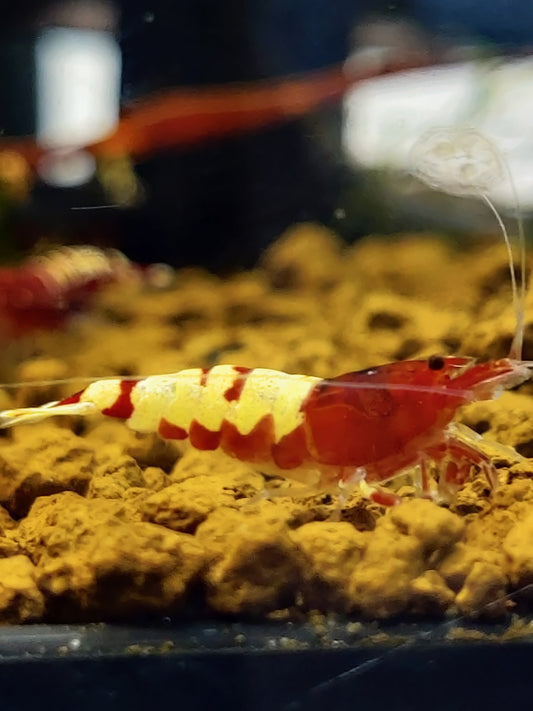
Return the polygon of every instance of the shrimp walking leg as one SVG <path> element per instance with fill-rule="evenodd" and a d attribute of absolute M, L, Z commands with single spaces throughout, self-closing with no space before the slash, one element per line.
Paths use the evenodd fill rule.
<path fill-rule="evenodd" d="M 466 481 L 474 465 L 484 473 L 491 488 L 495 489 L 498 485 L 498 473 L 490 457 L 481 451 L 476 441 L 466 441 L 464 429 L 459 433 L 450 432 L 446 436 L 440 444 L 431 448 L 428 453 L 437 464 L 439 471 L 439 489 L 442 494 L 447 495 L 462 486 Z M 513 449 L 514 458 L 520 457 Z"/>

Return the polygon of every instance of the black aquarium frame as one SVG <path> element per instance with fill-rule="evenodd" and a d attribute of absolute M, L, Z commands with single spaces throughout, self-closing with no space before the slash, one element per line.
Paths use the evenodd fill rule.
<path fill-rule="evenodd" d="M 163 708 L 247 711 L 353 710 L 380 709 L 408 711 L 420 709 L 466 711 L 507 707 L 531 708 L 532 693 L 533 636 L 505 642 L 501 636 L 508 625 L 467 628 L 461 639 L 449 639 L 449 632 L 462 623 L 377 625 L 369 624 L 352 628 L 344 621 L 328 620 L 318 628 L 310 623 L 165 623 L 136 626 L 102 624 L 17 626 L 0 628 L 0 703 L 3 711 L 45 708 L 107 711 Z"/>

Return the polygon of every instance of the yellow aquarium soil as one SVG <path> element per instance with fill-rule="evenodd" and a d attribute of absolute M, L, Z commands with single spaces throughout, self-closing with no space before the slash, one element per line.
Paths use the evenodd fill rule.
<path fill-rule="evenodd" d="M 65 418 L 12 428 L 0 435 L 0 623 L 129 619 L 148 614 L 228 615 L 240 617 L 335 612 L 382 620 L 402 615 L 500 618 L 519 603 L 526 610 L 531 603 L 526 586 L 533 582 L 533 462 L 533 400 L 529 384 L 494 401 L 472 405 L 459 412 L 457 419 L 483 435 L 478 445 L 494 458 L 500 485 L 491 491 L 485 476 L 473 467 L 469 479 L 446 506 L 416 497 L 408 476 L 390 484 L 404 498 L 398 506 L 385 510 L 355 490 L 346 501 L 327 492 L 298 497 L 297 485 L 268 475 L 249 464 L 130 431 L 122 422 L 103 417 Z M 515 327 L 504 250 L 487 245 L 460 251 L 431 235 L 374 236 L 348 248 L 324 228 L 302 224 L 291 229 L 267 251 L 258 269 L 220 279 L 197 268 L 180 271 L 172 288 L 139 293 L 126 286 L 113 287 L 100 296 L 93 313 L 73 320 L 62 332 L 41 334 L 9 347 L 3 366 L 3 380 L 28 384 L 0 390 L 1 408 L 34 405 L 67 396 L 84 384 L 35 386 L 35 381 L 75 377 L 168 373 L 187 368 L 231 364 L 327 377 L 401 359 L 455 353 L 491 358 L 505 356 Z M 525 358 L 533 357 L 532 330 L 526 326 Z M 532 304 L 528 294 L 526 324 Z"/>

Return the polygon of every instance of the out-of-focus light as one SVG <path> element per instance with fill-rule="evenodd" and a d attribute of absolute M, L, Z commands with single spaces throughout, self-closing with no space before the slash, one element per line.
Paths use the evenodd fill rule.
<path fill-rule="evenodd" d="M 108 195 L 114 204 L 125 207 L 133 205 L 141 199 L 142 195 L 142 188 L 136 175 L 132 160 L 125 156 L 108 159 L 100 159 L 98 167 L 98 174 L 99 180 Z"/>
<path fill-rule="evenodd" d="M 51 150 L 43 156 L 39 162 L 37 169 L 39 176 L 44 182 L 57 187 L 67 188 L 82 185 L 90 180 L 94 174 L 96 169 L 96 162 L 93 156 L 85 150 Z"/>
<path fill-rule="evenodd" d="M 36 42 L 37 91 L 37 142 L 48 149 L 59 149 L 69 147 L 80 147 L 98 140 L 111 132 L 118 123 L 121 67 L 121 55 L 117 44 L 111 32 L 77 28 L 51 27 L 43 30 Z"/>
<path fill-rule="evenodd" d="M 521 207 L 529 210 L 533 209 L 533 141 L 530 128 L 530 118 L 533 107 L 533 96 L 529 90 L 533 77 L 533 59 L 525 59 L 496 63 L 469 62 L 420 70 L 414 70 L 365 82 L 348 93 L 345 100 L 345 120 L 343 128 L 343 143 L 347 154 L 354 162 L 364 167 L 412 172 L 411 150 L 416 141 L 430 129 L 451 127 L 467 131 L 474 128 L 488 138 L 500 151 L 513 178 Z M 499 205 L 515 208 L 515 194 L 510 180 L 504 179 L 487 192 Z"/>
<path fill-rule="evenodd" d="M 455 122 L 461 106 L 468 106 L 474 89 L 476 71 L 474 65 L 462 64 L 461 65 L 409 71 L 365 82 L 347 95 L 345 104 L 346 110 L 343 139 L 348 154 L 360 164 L 367 167 L 390 166 L 406 168 L 410 150 L 418 137 L 432 126 L 441 126 Z"/>
<path fill-rule="evenodd" d="M 22 155 L 15 151 L 9 150 L 0 151 L 0 187 L 5 190 L 9 195 L 18 200 L 23 200 L 26 196 L 31 185 L 31 171 L 26 161 Z"/>

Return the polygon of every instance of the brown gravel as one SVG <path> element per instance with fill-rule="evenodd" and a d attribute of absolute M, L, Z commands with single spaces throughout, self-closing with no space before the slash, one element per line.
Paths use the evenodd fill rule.
<path fill-rule="evenodd" d="M 377 620 L 405 614 L 499 618 L 513 606 L 508 594 L 533 583 L 533 462 L 516 456 L 513 446 L 526 458 L 533 453 L 533 402 L 528 384 L 519 392 L 505 393 L 499 401 L 470 405 L 458 417 L 483 435 L 500 473 L 500 487 L 491 492 L 484 477 L 475 472 L 446 508 L 429 501 L 414 499 L 409 481 L 397 482 L 405 502 L 387 512 L 356 493 L 340 504 L 327 495 L 296 499 L 291 485 L 264 475 L 249 465 L 133 433 L 120 422 L 98 418 L 58 421 L 16 428 L 0 438 L 0 622 L 123 619 L 149 613 L 165 615 L 180 609 L 239 616 L 263 616 L 290 610 L 350 613 Z M 348 249 L 322 227 L 295 226 L 267 252 L 261 269 L 222 280 L 196 269 L 180 272 L 174 289 L 137 295 L 117 287 L 100 296 L 94 315 L 72 323 L 65 332 L 41 335 L 18 345 L 27 358 L 3 365 L 10 380 L 36 380 L 52 377 L 167 372 L 219 363 L 266 367 L 324 377 L 407 357 L 423 357 L 435 352 L 496 357 L 505 355 L 514 328 L 503 250 L 488 248 L 459 252 L 430 235 L 367 239 Z M 1 407 L 41 403 L 79 389 L 75 384 L 0 390 Z M 527 328 L 525 357 L 533 357 L 532 329 Z"/>

